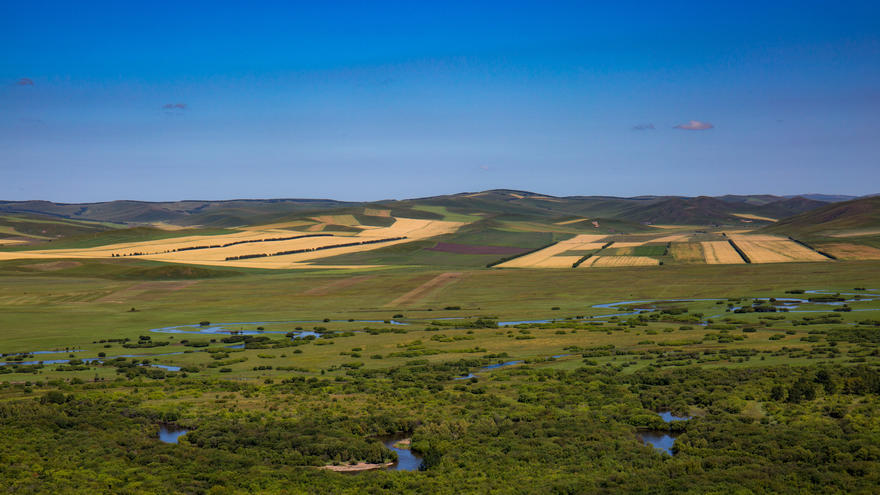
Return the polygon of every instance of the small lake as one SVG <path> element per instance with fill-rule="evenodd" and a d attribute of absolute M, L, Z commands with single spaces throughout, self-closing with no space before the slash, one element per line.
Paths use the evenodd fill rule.
<path fill-rule="evenodd" d="M 171 425 L 160 425 L 158 437 L 161 442 L 172 444 L 177 444 L 179 438 L 189 432 L 191 430 L 184 429 Z"/>
<path fill-rule="evenodd" d="M 393 437 L 387 437 L 383 439 L 383 444 L 391 450 L 397 453 L 398 457 L 398 462 L 387 468 L 388 470 L 407 471 L 417 471 L 422 463 L 422 458 L 413 453 L 411 449 L 395 447 L 395 444 L 403 440 L 409 440 L 408 437 L 398 435 Z"/>
<path fill-rule="evenodd" d="M 650 445 L 657 450 L 665 453 L 669 455 L 673 455 L 672 449 L 677 435 L 666 431 L 652 430 L 640 431 L 637 438 L 645 445 Z M 668 423 L 692 419 L 692 416 L 676 416 L 670 411 L 663 411 L 657 413 L 664 422 Z"/>
<path fill-rule="evenodd" d="M 675 421 L 683 421 L 687 420 L 692 419 L 692 416 L 676 416 L 670 411 L 664 411 L 658 413 L 661 418 L 664 422 L 669 423 Z"/>
<path fill-rule="evenodd" d="M 675 441 L 675 436 L 671 435 L 667 432 L 657 431 L 641 431 L 638 436 L 644 445 L 650 445 L 655 449 L 669 455 L 673 455 L 672 449 Z"/>

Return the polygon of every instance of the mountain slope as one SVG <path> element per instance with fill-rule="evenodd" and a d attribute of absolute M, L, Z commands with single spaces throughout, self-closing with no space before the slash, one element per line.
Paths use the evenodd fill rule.
<path fill-rule="evenodd" d="M 817 236 L 838 234 L 851 235 L 880 233 L 880 197 L 875 196 L 839 203 L 835 203 L 798 215 L 783 220 L 773 225 L 763 228 L 762 231 L 770 233 L 782 233 L 790 235 L 800 235 Z"/>

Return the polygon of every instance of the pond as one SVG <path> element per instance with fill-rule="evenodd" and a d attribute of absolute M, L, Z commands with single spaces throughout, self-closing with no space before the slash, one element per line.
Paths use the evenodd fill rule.
<path fill-rule="evenodd" d="M 185 429 L 172 425 L 160 425 L 158 437 L 162 443 L 177 444 L 179 438 L 189 432 L 190 430 Z"/>
<path fill-rule="evenodd" d="M 658 413 L 665 423 L 669 423 L 675 421 L 683 421 L 687 420 L 692 419 L 692 416 L 676 416 L 670 411 L 664 411 Z"/>
<path fill-rule="evenodd" d="M 672 449 L 676 438 L 678 435 L 667 431 L 651 430 L 639 432 L 638 437 L 641 442 L 645 445 L 650 445 L 659 451 L 669 455 L 673 455 Z M 670 411 L 662 411 L 657 413 L 664 422 L 668 423 L 692 419 L 692 416 L 676 416 Z"/>
<path fill-rule="evenodd" d="M 673 455 L 672 449 L 675 441 L 676 435 L 672 435 L 668 432 L 656 431 L 641 431 L 638 436 L 644 445 L 650 445 L 657 450 L 665 453 L 669 455 Z"/>
<path fill-rule="evenodd" d="M 390 437 L 386 437 L 382 439 L 384 445 L 388 448 L 397 453 L 398 457 L 398 461 L 387 468 L 388 470 L 407 471 L 417 471 L 422 463 L 422 457 L 413 453 L 409 446 L 410 438 L 403 435 L 397 435 Z M 400 448 L 404 446 L 408 448 Z"/>

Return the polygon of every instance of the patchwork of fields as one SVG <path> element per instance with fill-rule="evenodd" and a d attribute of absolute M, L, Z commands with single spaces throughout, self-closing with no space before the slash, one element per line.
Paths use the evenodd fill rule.
<path fill-rule="evenodd" d="M 499 221 L 486 228 L 473 228 L 485 220 L 483 214 L 465 214 L 440 206 L 419 205 L 412 210 L 427 213 L 435 219 L 395 217 L 390 209 L 368 208 L 336 214 L 315 214 L 292 220 L 209 232 L 196 230 L 169 235 L 108 237 L 103 243 L 52 243 L 49 249 L 25 250 L 15 246 L 24 242 L 20 239 L 0 239 L 0 260 L 37 259 L 132 258 L 171 263 L 265 269 L 330 268 L 368 268 L 403 264 L 459 267 L 536 268 L 553 269 L 635 267 L 674 264 L 753 264 L 880 259 L 880 249 L 850 242 L 826 242 L 815 248 L 783 236 L 758 234 L 742 229 L 720 231 L 696 226 L 652 226 L 653 232 L 645 233 L 639 229 L 620 231 L 613 227 L 600 234 L 589 218 L 569 216 L 550 222 L 528 219 Z M 548 245 L 549 241 L 566 236 L 571 237 Z M 410 246 L 393 249 L 402 243 Z"/>
<path fill-rule="evenodd" d="M 449 221 L 397 218 L 391 226 L 366 228 L 358 233 L 315 233 L 310 225 L 300 232 L 290 228 L 301 224 L 277 224 L 262 228 L 254 227 L 228 234 L 208 236 L 191 236 L 140 242 L 112 244 L 88 248 L 0 252 L 0 260 L 44 258 L 104 258 L 131 257 L 172 263 L 255 268 L 288 269 L 311 267 L 310 261 L 331 256 L 374 249 L 391 245 L 415 241 L 455 232 L 463 223 Z M 315 217 L 324 222 L 313 225 L 339 224 L 356 221 L 352 215 Z M 321 266 L 328 269 L 334 266 Z"/>
<path fill-rule="evenodd" d="M 685 264 L 733 264 L 756 263 L 812 262 L 831 261 L 830 257 L 793 240 L 777 236 L 742 233 L 732 233 L 728 238 L 725 234 L 684 233 L 658 236 L 645 235 L 615 236 L 587 236 L 581 235 L 497 265 L 502 268 L 581 268 L 661 265 L 666 263 Z M 831 246 L 838 251 L 849 253 L 850 259 L 872 259 L 868 257 L 857 258 L 858 253 L 880 256 L 880 249 L 875 254 L 870 247 L 860 246 L 853 248 Z"/>

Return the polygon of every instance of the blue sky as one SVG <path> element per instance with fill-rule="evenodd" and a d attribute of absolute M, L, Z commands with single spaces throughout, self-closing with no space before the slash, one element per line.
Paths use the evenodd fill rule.
<path fill-rule="evenodd" d="M 135 199 L 150 200 L 309 197 L 361 200 L 413 197 L 497 188 L 522 189 L 557 195 L 597 195 L 769 193 L 789 194 L 814 192 L 860 194 L 880 192 L 880 6 L 872 2 L 695 2 L 46 2 L 37 1 L 0 3 L 0 200 L 44 199 L 71 202 Z"/>

